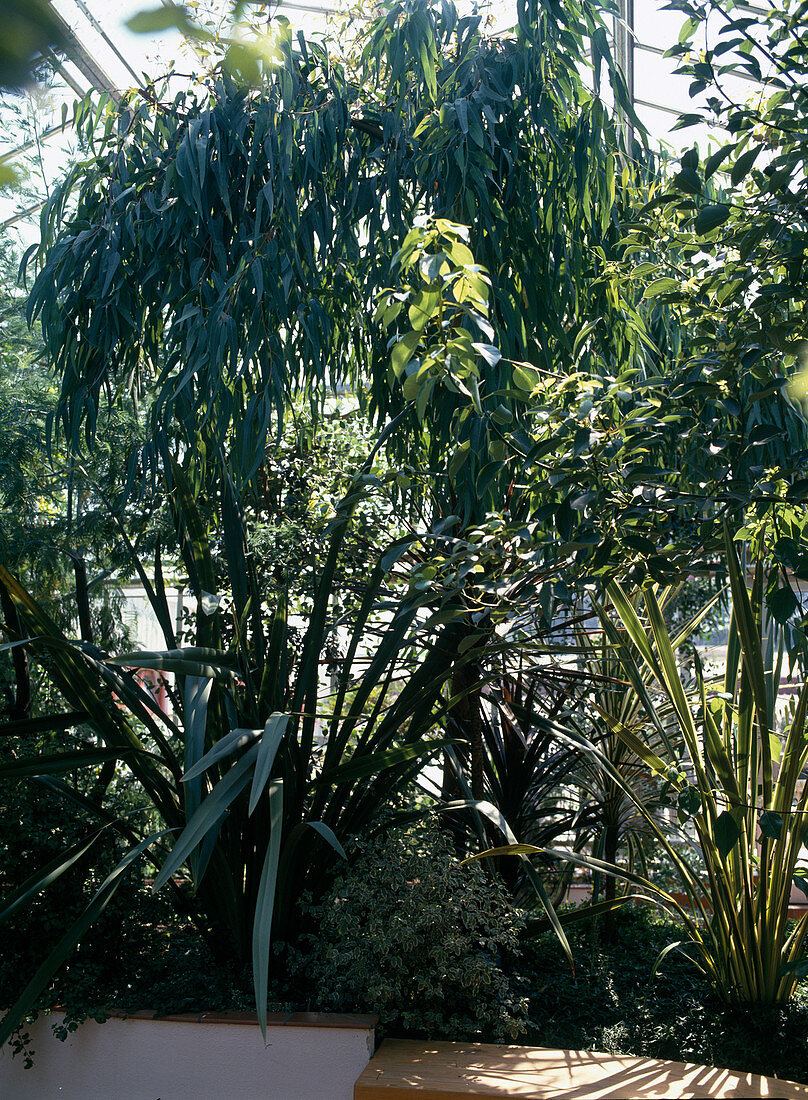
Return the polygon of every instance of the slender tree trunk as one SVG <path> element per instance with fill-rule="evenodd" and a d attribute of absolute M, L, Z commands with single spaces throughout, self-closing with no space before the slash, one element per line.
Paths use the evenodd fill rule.
<path fill-rule="evenodd" d="M 14 694 L 9 716 L 12 722 L 29 718 L 31 713 L 31 695 L 30 672 L 27 654 L 24 646 L 18 645 L 11 650 L 14 673 Z M 22 626 L 18 611 L 8 590 L 0 582 L 0 604 L 10 640 L 17 641 L 23 637 Z"/>
<path fill-rule="evenodd" d="M 76 598 L 79 621 L 79 630 L 83 642 L 93 644 L 93 637 L 89 591 L 87 575 L 86 562 L 81 554 L 72 555 L 76 585 Z"/>
<path fill-rule="evenodd" d="M 604 834 L 604 847 L 603 852 L 605 862 L 611 865 L 616 865 L 619 847 L 619 827 L 616 816 L 619 811 L 619 801 L 615 806 L 610 798 L 607 808 L 609 822 L 606 826 Z M 617 929 L 614 911 L 607 911 L 604 916 L 603 932 L 604 940 L 608 943 L 615 943 L 617 936 Z M 604 900 L 613 901 L 616 896 L 617 880 L 611 875 L 605 875 Z M 613 797 L 620 799 L 616 791 Z"/>
<path fill-rule="evenodd" d="M 453 706 L 450 713 L 455 729 L 455 737 L 467 743 L 469 758 L 469 776 L 472 798 L 479 800 L 484 797 L 484 768 L 485 754 L 482 732 L 481 700 L 479 687 L 480 673 L 478 666 L 474 665 L 453 672 L 451 683 L 451 696 L 461 696 Z M 444 766 L 444 773 L 442 795 L 446 797 L 457 797 L 460 792 L 458 783 L 447 760 Z"/>

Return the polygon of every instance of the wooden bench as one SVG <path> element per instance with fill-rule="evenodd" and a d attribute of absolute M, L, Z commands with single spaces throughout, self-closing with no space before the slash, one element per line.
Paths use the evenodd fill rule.
<path fill-rule="evenodd" d="M 526 1100 L 620 1100 L 670 1097 L 683 1098 L 767 1097 L 788 1099 L 808 1097 L 808 1086 L 739 1072 L 688 1064 L 587 1052 L 484 1044 L 416 1041 L 388 1039 L 384 1041 L 354 1086 L 354 1100 L 466 1100 L 470 1097 L 511 1097 Z"/>

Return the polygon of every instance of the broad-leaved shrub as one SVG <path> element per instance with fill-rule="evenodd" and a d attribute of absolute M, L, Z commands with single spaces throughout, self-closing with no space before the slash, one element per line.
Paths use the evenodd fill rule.
<path fill-rule="evenodd" d="M 308 948 L 298 953 L 296 967 L 310 984 L 318 1010 L 378 1012 L 384 1032 L 424 1033 L 427 1037 L 513 1039 L 524 1030 L 527 1002 L 507 968 L 515 955 L 524 917 L 509 899 L 501 883 L 478 863 L 461 866 L 447 838 L 435 827 L 390 832 L 385 838 L 357 843 L 353 865 L 336 882 L 329 896 L 311 911 L 319 927 Z"/>

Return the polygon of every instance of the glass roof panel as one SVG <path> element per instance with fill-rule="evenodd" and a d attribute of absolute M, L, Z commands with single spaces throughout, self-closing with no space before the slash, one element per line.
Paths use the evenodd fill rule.
<path fill-rule="evenodd" d="M 144 74 L 152 75 L 164 72 L 176 57 L 183 40 L 178 30 L 167 29 L 158 35 L 133 34 L 125 24 L 133 15 L 156 6 L 154 0 L 75 0 L 51 0 L 53 5 L 67 21 L 92 58 L 106 71 L 121 90 L 143 82 Z"/>
<path fill-rule="evenodd" d="M 50 0 L 75 34 L 79 55 L 65 60 L 44 97 L 37 96 L 39 117 L 21 125 L 22 96 L 5 96 L 0 107 L 0 118 L 11 117 L 12 124 L 4 125 L 0 143 L 0 157 L 31 140 L 31 132 L 48 133 L 60 124 L 63 103 L 71 114 L 75 98 L 87 89 L 93 71 L 107 79 L 113 88 L 123 91 L 150 78 L 157 78 L 173 68 L 186 80 L 201 69 L 201 62 L 187 42 L 173 29 L 151 34 L 133 34 L 125 24 L 134 14 L 154 8 L 158 0 Z M 691 106 L 687 80 L 674 74 L 675 63 L 661 55 L 677 41 L 683 19 L 681 13 L 662 10 L 665 0 L 634 0 L 634 86 L 639 116 L 648 127 L 652 137 L 677 152 L 697 142 L 702 149 L 722 138 L 702 127 L 673 131 L 677 115 Z M 271 7 L 272 15 L 284 14 L 294 27 L 312 36 L 334 28 L 342 0 L 280 0 Z M 52 177 L 73 153 L 74 143 L 69 134 L 51 133 L 43 148 L 41 170 Z M 515 24 L 516 0 L 491 0 L 479 4 L 489 29 L 504 30 Z M 225 23 L 229 0 L 199 0 L 198 12 Z M 26 203 L 25 195 L 0 192 L 0 223 Z M 743 101 L 755 90 L 751 82 L 729 77 L 724 84 L 729 95 Z M 353 9 L 359 16 L 372 14 L 376 5 L 367 0 Z M 471 0 L 460 0 L 459 7 L 471 8 Z M 716 23 L 710 33 L 717 34 L 721 23 Z"/>

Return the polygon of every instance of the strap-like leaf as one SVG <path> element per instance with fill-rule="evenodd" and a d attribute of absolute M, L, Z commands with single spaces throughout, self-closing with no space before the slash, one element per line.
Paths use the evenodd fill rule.
<path fill-rule="evenodd" d="M 590 904 L 581 904 L 574 909 L 558 913 L 558 921 L 565 930 L 570 925 L 584 922 L 617 910 L 628 904 L 641 903 L 649 904 L 650 900 L 647 895 L 636 893 L 620 894 L 614 898 L 600 901 Z M 553 926 L 549 920 L 529 919 L 527 923 L 527 928 L 532 935 L 540 935 L 551 930 Z"/>
<path fill-rule="evenodd" d="M 185 679 L 185 742 L 184 765 L 186 780 L 183 790 L 186 821 L 190 821 L 200 804 L 202 795 L 202 775 L 187 781 L 187 775 L 203 756 L 206 737 L 208 704 L 213 678 L 193 675 L 187 675 Z M 192 879 L 196 882 L 200 881 L 204 870 L 200 863 L 201 851 L 196 851 L 191 858 Z"/>
<path fill-rule="evenodd" d="M 203 801 L 183 830 L 153 885 L 153 891 L 158 891 L 182 865 L 212 829 L 217 828 L 228 807 L 247 785 L 258 751 L 258 745 L 253 745 L 233 766 Z"/>
<path fill-rule="evenodd" d="M 279 780 L 271 782 L 269 790 L 270 835 L 258 890 L 253 928 L 252 948 L 254 988 L 257 1013 L 262 1035 L 266 1038 L 269 965 L 274 904 L 277 885 L 277 876 L 282 835 L 283 811 L 283 783 Z"/>
<path fill-rule="evenodd" d="M 279 747 L 286 730 L 290 715 L 276 712 L 270 716 L 265 725 L 258 750 L 249 801 L 248 814 L 252 815 L 270 776 L 273 764 Z"/>
<path fill-rule="evenodd" d="M 415 760 L 424 760 L 435 754 L 438 750 L 452 744 L 451 739 L 440 739 L 423 744 L 403 745 L 380 752 L 356 754 L 346 762 L 321 774 L 314 779 L 314 787 L 330 786 L 376 775 L 390 768 Z"/>
<path fill-rule="evenodd" d="M 123 759 L 134 750 L 128 749 L 113 749 L 94 748 L 75 750 L 59 754 L 45 755 L 19 759 L 7 764 L 0 766 L 0 779 L 17 779 L 25 777 L 44 775 L 61 775 L 85 766 L 104 762 L 110 760 Z"/>
<path fill-rule="evenodd" d="M 444 803 L 437 807 L 438 812 L 450 812 L 460 809 L 470 809 L 483 815 L 498 827 L 510 845 L 515 845 L 519 843 L 511 827 L 502 812 L 488 801 L 467 799 Z"/>
<path fill-rule="evenodd" d="M 263 733 L 263 729 L 249 729 L 240 727 L 232 730 L 215 744 L 182 778 L 182 782 L 187 782 L 200 775 L 215 763 L 222 759 L 255 742 Z"/>
<path fill-rule="evenodd" d="M 30 876 L 10 895 L 4 898 L 3 906 L 0 910 L 0 923 L 7 919 L 29 900 L 56 880 L 78 861 L 82 858 L 104 831 L 103 828 L 96 831 L 89 837 L 60 852 L 56 857 Z"/>
<path fill-rule="evenodd" d="M 598 713 L 607 725 L 633 753 L 658 775 L 666 775 L 669 766 L 655 753 L 630 729 L 594 702 L 592 702 L 593 709 Z"/>
<path fill-rule="evenodd" d="M 27 719 L 21 719 L 5 723 L 0 728 L 0 736 L 26 736 L 42 732 L 60 732 L 90 721 L 90 717 L 85 711 L 75 711 L 61 714 Z"/>
<path fill-rule="evenodd" d="M 198 647 L 189 647 L 172 651 L 136 651 L 109 659 L 109 664 L 130 668 L 146 669 L 205 678 L 228 678 L 234 674 L 233 660 L 220 650 Z"/>
<path fill-rule="evenodd" d="M 656 656 L 650 643 L 646 632 L 632 604 L 618 583 L 613 581 L 607 585 L 607 593 L 631 641 L 652 673 L 661 680 L 662 676 Z"/>
<path fill-rule="evenodd" d="M 676 711 L 679 727 L 685 739 L 693 764 L 698 768 L 703 769 L 703 755 L 700 742 L 691 711 L 689 698 L 683 684 L 670 638 L 660 607 L 651 589 L 644 589 L 643 597 L 659 659 L 659 668 L 658 677 Z"/>
<path fill-rule="evenodd" d="M 342 845 L 333 831 L 326 825 L 322 822 L 316 821 L 305 821 L 302 824 L 310 827 L 322 837 L 334 850 L 342 859 L 347 860 L 347 855 Z"/>

